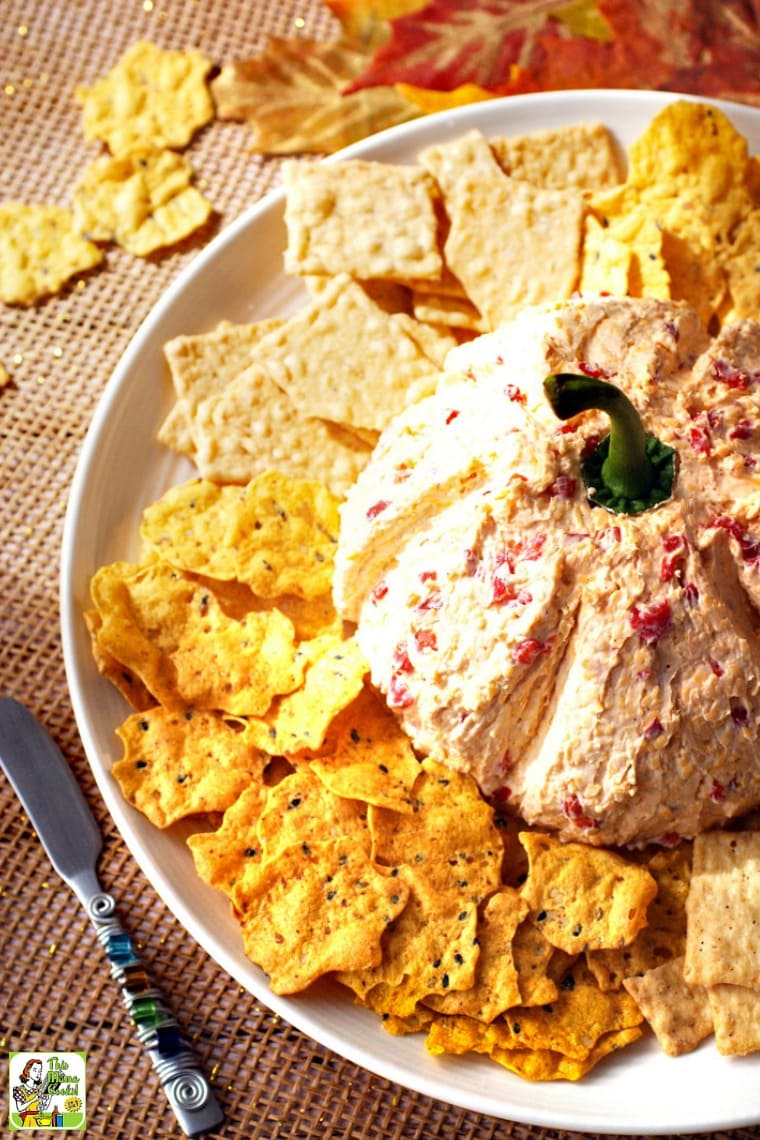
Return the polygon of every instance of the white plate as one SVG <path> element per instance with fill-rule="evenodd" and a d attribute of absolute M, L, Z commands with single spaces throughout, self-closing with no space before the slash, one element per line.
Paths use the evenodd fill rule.
<path fill-rule="evenodd" d="M 652 1134 L 735 1128 L 760 1122 L 760 1058 L 721 1059 L 710 1042 L 683 1058 L 667 1059 L 649 1037 L 605 1063 L 580 1082 L 527 1083 L 481 1057 L 436 1059 L 427 1055 L 421 1035 L 396 1038 L 385 1033 L 378 1018 L 327 986 L 291 999 L 271 994 L 264 974 L 247 960 L 225 898 L 198 880 L 180 828 L 162 834 L 123 801 L 109 769 L 121 752 L 113 733 L 127 711 L 118 693 L 96 673 L 81 614 L 89 606 L 88 581 L 98 567 L 115 559 L 134 557 L 140 511 L 168 487 L 195 474 L 189 466 L 155 442 L 155 433 L 172 400 L 160 346 L 173 335 L 207 331 L 223 318 L 241 322 L 291 312 L 304 298 L 300 285 L 284 276 L 282 262 L 285 239 L 282 193 L 277 190 L 229 225 L 180 275 L 143 323 L 109 382 L 84 444 L 72 488 L 63 539 L 61 601 L 64 657 L 75 714 L 89 761 L 110 812 L 137 862 L 180 922 L 232 978 L 300 1030 L 341 1055 L 375 1073 L 429 1096 L 491 1116 L 559 1129 Z M 355 145 L 339 155 L 411 163 L 420 147 L 478 128 L 488 135 L 513 134 L 584 121 L 605 121 L 625 146 L 640 134 L 658 109 L 676 96 L 649 92 L 581 91 L 522 96 L 482 103 L 418 120 Z M 760 151 L 760 111 L 736 105 L 720 104 L 756 151 Z"/>

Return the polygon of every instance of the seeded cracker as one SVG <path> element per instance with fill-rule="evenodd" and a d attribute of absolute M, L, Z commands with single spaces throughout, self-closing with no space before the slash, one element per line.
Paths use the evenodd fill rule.
<path fill-rule="evenodd" d="M 440 278 L 443 263 L 438 248 L 436 215 L 433 200 L 436 186 L 428 173 L 418 168 L 355 160 L 333 165 L 317 161 L 288 161 L 283 167 L 283 181 L 287 192 L 285 218 L 289 237 L 285 257 L 285 271 L 295 274 L 347 274 L 359 278 Z"/>
<path fill-rule="evenodd" d="M 742 1056 L 760 1050 L 760 991 L 730 984 L 717 984 L 706 989 L 714 1026 L 716 1046 L 720 1054 Z"/>
<path fill-rule="evenodd" d="M 713 1031 L 713 1022 L 707 990 L 703 986 L 687 984 L 683 976 L 683 957 L 671 959 L 639 976 L 625 978 L 624 987 L 634 999 L 652 1028 L 664 1052 L 669 1056 L 677 1056 L 690 1052 Z"/>
<path fill-rule="evenodd" d="M 214 110 L 206 79 L 212 64 L 200 51 L 165 51 L 149 41 L 139 41 L 129 48 L 110 72 L 91 86 L 77 88 L 74 96 L 82 108 L 84 134 L 87 139 L 104 141 L 114 156 L 120 157 L 148 147 L 181 149 L 189 143 L 196 131 L 214 118 Z"/>
<path fill-rule="evenodd" d="M 106 156 L 95 160 L 85 171 L 73 191 L 74 216 L 77 229 L 94 241 L 116 243 L 132 254 L 144 257 L 157 250 L 181 241 L 204 225 L 212 214 L 212 206 L 192 184 L 192 167 L 185 157 L 169 150 L 143 151 L 117 158 Z"/>
<path fill-rule="evenodd" d="M 78 232 L 72 212 L 60 206 L 28 205 L 18 202 L 0 203 L 0 301 L 7 304 L 30 305 L 41 298 L 59 291 L 71 278 L 100 264 L 103 259 L 102 251 Z"/>
<path fill-rule="evenodd" d="M 712 831 L 695 838 L 691 884 L 687 902 L 687 931 L 684 974 L 688 981 L 708 986 L 721 983 L 760 988 L 760 832 L 732 832 Z"/>

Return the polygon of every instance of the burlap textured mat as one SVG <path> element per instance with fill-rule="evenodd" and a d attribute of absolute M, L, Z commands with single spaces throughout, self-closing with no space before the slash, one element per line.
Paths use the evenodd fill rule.
<path fill-rule="evenodd" d="M 214 1084 L 227 1116 L 219 1135 L 229 1138 L 403 1138 L 440 1136 L 471 1140 L 510 1136 L 525 1140 L 559 1133 L 488 1119 L 431 1100 L 369 1075 L 295 1031 L 233 983 L 184 932 L 149 886 L 104 810 L 79 743 L 68 697 L 59 637 L 58 558 L 67 495 L 79 449 L 105 383 L 135 330 L 165 288 L 200 247 L 192 240 L 182 248 L 145 261 L 109 249 L 107 267 L 32 309 L 0 306 L 0 359 L 12 380 L 0 393 L 0 692 L 24 701 L 44 722 L 68 757 L 105 833 L 102 884 L 117 895 L 119 909 Z M 334 30 L 330 13 L 318 3 L 264 0 L 4 0 L 0 13 L 0 198 L 67 204 L 70 184 L 94 153 L 84 139 L 72 89 L 105 73 L 130 44 L 145 36 L 168 48 L 199 47 L 216 61 L 255 54 L 265 33 L 329 37 Z M 8 786 L 2 778 L 0 973 L 0 1124 L 7 1125 L 7 1058 L 10 1050 L 86 1050 L 88 1054 L 88 1133 L 94 1137 L 160 1137 L 180 1134 L 108 972 L 107 964 L 75 899 L 54 874 Z M 193 165 L 224 226 L 277 182 L 278 162 L 252 156 L 245 146 L 245 127 L 214 122 L 193 144 Z"/>

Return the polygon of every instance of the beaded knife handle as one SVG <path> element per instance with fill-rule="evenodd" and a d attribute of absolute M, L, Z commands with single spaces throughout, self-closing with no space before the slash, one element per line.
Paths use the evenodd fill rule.
<path fill-rule="evenodd" d="M 95 870 L 103 842 L 98 826 L 67 762 L 47 731 L 23 705 L 10 698 L 0 698 L 0 761 L 57 873 L 74 891 L 90 917 L 111 964 L 111 972 L 122 988 L 124 1001 L 178 1121 L 187 1136 L 196 1136 L 220 1125 L 224 1116 L 211 1088 L 189 1049 L 183 1042 L 176 1021 L 163 1002 L 160 992 L 154 988 L 128 934 L 118 920 L 114 898 L 103 892 Z"/>

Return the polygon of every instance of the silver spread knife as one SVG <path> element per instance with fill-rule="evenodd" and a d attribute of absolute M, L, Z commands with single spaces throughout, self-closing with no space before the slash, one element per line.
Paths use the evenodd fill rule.
<path fill-rule="evenodd" d="M 90 917 L 111 964 L 111 972 L 122 987 L 124 1001 L 184 1133 L 193 1137 L 220 1125 L 223 1119 L 223 1112 L 190 1050 L 183 1044 L 176 1021 L 164 1005 L 158 990 L 153 987 L 128 935 L 115 915 L 115 900 L 101 889 L 96 868 L 103 841 L 98 826 L 67 762 L 52 738 L 25 706 L 12 698 L 0 698 L 0 761 L 57 873 L 74 891 Z"/>

